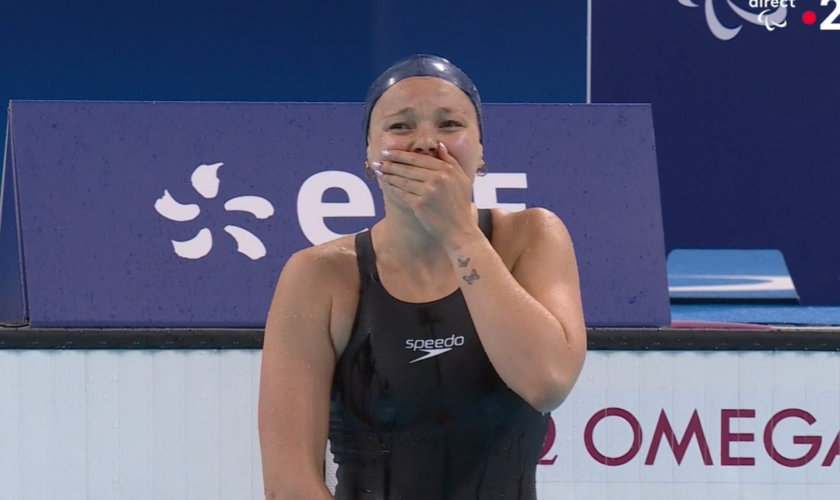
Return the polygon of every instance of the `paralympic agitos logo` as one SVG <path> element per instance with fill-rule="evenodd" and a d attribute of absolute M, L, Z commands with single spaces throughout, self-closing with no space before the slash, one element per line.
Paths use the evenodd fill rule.
<path fill-rule="evenodd" d="M 755 419 L 760 418 L 755 409 L 719 409 L 719 436 L 708 436 L 697 410 L 694 410 L 684 431 L 680 433 L 673 426 L 665 410 L 661 409 L 657 422 L 640 422 L 637 417 L 625 409 L 617 407 L 610 407 L 599 411 L 590 417 L 584 429 L 583 443 L 587 453 L 593 460 L 603 465 L 613 467 L 625 465 L 643 453 L 644 465 L 650 466 L 663 456 L 667 457 L 669 448 L 677 466 L 681 465 L 688 453 L 698 453 L 704 466 L 755 466 L 757 460 L 769 459 L 782 466 L 790 468 L 804 467 L 817 458 L 820 467 L 832 467 L 840 453 L 840 432 L 827 436 L 815 434 L 791 434 L 790 426 L 780 424 L 790 421 L 811 426 L 818 421 L 811 412 L 799 408 L 789 408 L 774 413 L 765 421 Z M 603 425 L 622 426 L 633 435 L 625 452 L 614 456 L 608 455 L 606 450 L 599 448 L 595 438 L 597 428 Z M 539 465 L 553 465 L 563 450 L 552 451 L 558 432 L 550 416 L 549 424 Z M 720 463 L 714 464 L 710 444 L 714 446 L 719 444 Z M 654 427 L 649 441 L 645 440 L 642 423 Z M 758 440 L 764 445 L 740 445 L 740 455 L 735 450 L 735 443 L 752 443 Z M 792 454 L 789 442 L 802 450 L 798 456 Z M 755 432 L 745 432 L 745 427 L 763 431 L 759 437 Z M 759 457 L 763 449 L 767 458 Z M 785 455 L 779 449 L 788 450 Z"/>

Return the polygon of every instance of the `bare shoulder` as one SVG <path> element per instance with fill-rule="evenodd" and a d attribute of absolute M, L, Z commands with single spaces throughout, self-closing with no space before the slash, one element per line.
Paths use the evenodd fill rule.
<path fill-rule="evenodd" d="M 521 256 L 532 250 L 535 245 L 545 243 L 559 249 L 572 250 L 572 244 L 571 237 L 565 224 L 555 213 L 547 209 L 539 207 L 533 207 L 522 211 L 514 212 L 498 209 L 493 209 L 493 244 L 507 262 L 506 254 L 514 255 L 513 262 L 518 261 Z"/>
<path fill-rule="evenodd" d="M 553 212 L 545 208 L 539 207 L 532 207 L 525 210 L 514 212 L 498 209 L 492 209 L 494 225 L 494 230 L 509 231 L 514 230 L 516 235 L 530 234 L 534 234 L 544 230 L 555 231 L 560 230 L 567 232 L 566 227 L 562 220 Z"/>
<path fill-rule="evenodd" d="M 311 315 L 323 317 L 322 326 L 327 329 L 337 359 L 346 347 L 353 324 L 359 296 L 359 275 L 356 261 L 355 236 L 351 235 L 297 251 L 287 261 L 280 275 L 271 308 L 269 316 L 285 314 L 290 311 L 307 311 Z"/>
<path fill-rule="evenodd" d="M 324 285 L 338 284 L 351 275 L 355 276 L 356 258 L 354 235 L 340 237 L 331 241 L 299 250 L 290 256 L 283 269 L 283 273 L 288 273 L 298 281 L 304 281 L 299 285 L 306 285 L 315 284 L 320 286 L 309 287 L 317 291 L 325 291 Z"/>

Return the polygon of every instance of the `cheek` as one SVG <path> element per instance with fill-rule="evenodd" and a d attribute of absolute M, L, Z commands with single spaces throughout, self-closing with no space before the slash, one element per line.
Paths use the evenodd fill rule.
<path fill-rule="evenodd" d="M 386 149 L 401 150 L 407 150 L 410 146 L 410 142 L 405 139 L 398 136 L 385 134 L 387 135 L 371 136 L 369 140 L 371 150 L 377 159 L 381 158 L 379 152 Z"/>

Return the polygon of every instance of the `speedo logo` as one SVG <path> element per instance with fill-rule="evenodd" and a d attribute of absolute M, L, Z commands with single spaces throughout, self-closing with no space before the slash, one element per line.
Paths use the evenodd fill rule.
<path fill-rule="evenodd" d="M 465 341 L 464 336 L 453 336 L 443 339 L 410 339 L 406 340 L 406 349 L 414 351 L 422 351 L 428 353 L 410 362 L 410 364 L 437 356 L 447 352 L 458 346 L 462 346 Z"/>

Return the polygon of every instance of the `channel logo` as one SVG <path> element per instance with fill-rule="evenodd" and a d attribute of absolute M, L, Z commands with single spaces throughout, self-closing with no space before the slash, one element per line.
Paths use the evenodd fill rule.
<path fill-rule="evenodd" d="M 742 8 L 731 0 L 725 0 L 726 4 L 733 13 L 742 20 L 750 24 L 763 27 L 770 32 L 788 26 L 787 18 L 789 13 L 797 8 L 797 3 L 803 0 L 751 0 L 744 2 L 750 9 Z M 718 39 L 722 41 L 729 41 L 735 38 L 741 31 L 744 24 L 729 27 L 721 21 L 715 6 L 715 0 L 704 0 L 703 10 L 707 25 L 711 33 Z M 819 30 L 840 30 L 840 22 L 836 22 L 840 14 L 840 0 L 820 0 L 822 6 L 834 5 L 834 9 L 819 25 Z M 811 25 L 817 21 L 818 17 L 814 11 L 807 10 L 802 13 L 801 18 L 804 24 Z M 693 0 L 677 0 L 681 6 L 692 8 L 698 8 L 701 6 Z M 718 2 L 719 6 L 723 2 Z"/>
<path fill-rule="evenodd" d="M 772 0 L 777 6 L 775 10 L 763 9 L 759 12 L 753 12 L 742 8 L 736 5 L 730 0 L 726 0 L 727 5 L 740 19 L 757 26 L 763 26 L 771 31 L 779 27 L 785 27 L 788 7 L 793 8 L 793 3 L 797 0 L 776 0 Z M 727 41 L 734 39 L 742 30 L 743 25 L 728 27 L 723 24 L 718 17 L 713 0 L 705 0 L 704 9 L 705 18 L 710 31 L 718 40 Z M 681 5 L 691 8 L 700 7 L 692 0 L 677 0 Z M 770 3 L 770 0 L 751 0 L 750 4 L 762 4 Z"/>

